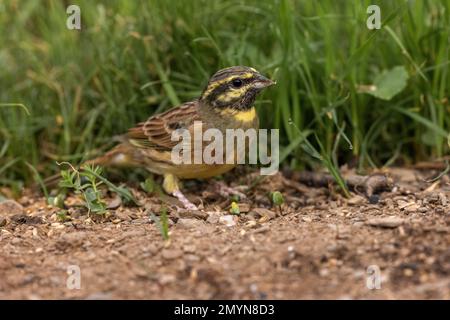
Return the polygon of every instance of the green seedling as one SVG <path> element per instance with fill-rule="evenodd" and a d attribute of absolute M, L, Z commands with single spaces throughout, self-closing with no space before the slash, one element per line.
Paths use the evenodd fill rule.
<path fill-rule="evenodd" d="M 238 204 L 234 201 L 231 203 L 230 212 L 231 214 L 238 215 L 240 214 L 240 209 Z"/>
<path fill-rule="evenodd" d="M 70 216 L 67 215 L 67 210 L 62 210 L 57 213 L 56 214 L 57 218 L 62 222 L 65 222 L 70 220 L 71 219 Z"/>
<path fill-rule="evenodd" d="M 140 187 L 147 193 L 152 193 L 157 190 L 156 189 L 155 181 L 154 181 L 153 177 L 149 176 L 151 177 L 146 178 L 145 181 L 140 183 Z"/>
<path fill-rule="evenodd" d="M 163 207 L 161 210 L 160 215 L 161 216 L 157 217 L 152 213 L 150 215 L 151 219 L 154 221 L 160 232 L 164 240 L 167 241 L 170 239 L 169 232 L 169 225 L 168 220 L 167 209 Z"/>
<path fill-rule="evenodd" d="M 270 193 L 270 197 L 273 204 L 273 205 L 278 206 L 281 214 L 282 212 L 282 207 L 281 207 L 284 202 L 285 202 L 284 199 L 283 195 L 278 191 L 276 191 Z"/>
<path fill-rule="evenodd" d="M 58 185 L 62 188 L 72 189 L 76 194 L 80 194 L 84 200 L 84 205 L 88 210 L 89 213 L 101 214 L 105 214 L 107 211 L 105 202 L 102 198 L 102 194 L 99 189 L 103 182 L 98 180 L 97 176 L 101 174 L 102 168 L 95 166 L 84 166 L 90 171 L 80 171 L 67 163 L 71 169 L 65 170 L 61 170 L 61 179 Z"/>

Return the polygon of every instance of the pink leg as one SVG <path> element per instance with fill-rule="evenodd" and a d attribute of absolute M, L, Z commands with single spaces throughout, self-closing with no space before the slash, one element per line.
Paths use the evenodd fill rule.
<path fill-rule="evenodd" d="M 172 193 L 183 205 L 186 209 L 191 210 L 199 210 L 196 206 L 187 199 L 181 191 L 177 190 Z"/>

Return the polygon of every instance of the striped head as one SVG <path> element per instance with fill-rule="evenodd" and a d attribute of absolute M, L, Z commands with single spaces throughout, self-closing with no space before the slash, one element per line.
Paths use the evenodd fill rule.
<path fill-rule="evenodd" d="M 257 95 L 261 90 L 276 83 L 265 77 L 253 68 L 242 66 L 235 66 L 220 70 L 211 77 L 207 86 L 201 96 L 200 101 L 215 108 L 224 109 L 247 110 L 251 108 Z"/>

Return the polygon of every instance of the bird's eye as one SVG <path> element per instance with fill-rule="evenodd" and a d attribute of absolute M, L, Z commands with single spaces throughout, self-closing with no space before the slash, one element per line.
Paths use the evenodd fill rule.
<path fill-rule="evenodd" d="M 240 88 L 243 84 L 243 83 L 241 79 L 234 79 L 232 82 L 232 86 L 235 88 Z"/>

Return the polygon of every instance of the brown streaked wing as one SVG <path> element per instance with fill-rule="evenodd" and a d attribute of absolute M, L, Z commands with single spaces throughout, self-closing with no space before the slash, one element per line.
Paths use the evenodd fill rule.
<path fill-rule="evenodd" d="M 198 101 L 197 101 L 188 102 L 165 112 L 151 117 L 146 121 L 139 124 L 135 127 L 130 129 L 127 135 L 127 137 L 132 145 L 142 148 L 152 148 L 161 151 L 170 151 L 179 141 L 172 141 L 171 138 L 172 132 L 175 130 L 184 128 L 188 129 L 191 124 L 196 120 L 200 120 L 198 113 Z"/>

